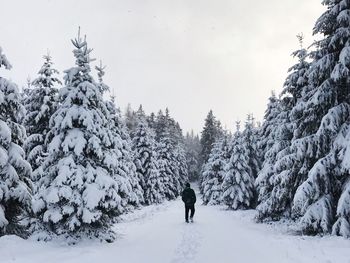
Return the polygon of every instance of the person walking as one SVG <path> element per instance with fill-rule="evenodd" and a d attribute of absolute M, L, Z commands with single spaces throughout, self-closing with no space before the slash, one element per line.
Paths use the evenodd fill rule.
<path fill-rule="evenodd" d="M 185 189 L 183 190 L 182 195 L 182 201 L 184 202 L 185 206 L 185 219 L 186 223 L 189 223 L 189 211 L 190 213 L 190 222 L 193 222 L 193 218 L 195 211 L 196 196 L 194 190 L 190 187 L 190 183 L 186 183 Z"/>

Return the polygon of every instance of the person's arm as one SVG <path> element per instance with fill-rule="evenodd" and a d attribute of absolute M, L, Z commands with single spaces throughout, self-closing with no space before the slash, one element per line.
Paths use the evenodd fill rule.
<path fill-rule="evenodd" d="M 185 202 L 185 198 L 183 197 L 185 197 L 184 190 L 181 195 L 182 197 L 182 201 Z"/>
<path fill-rule="evenodd" d="M 196 196 L 194 190 L 192 190 L 193 192 L 193 198 L 195 204 L 196 202 Z"/>

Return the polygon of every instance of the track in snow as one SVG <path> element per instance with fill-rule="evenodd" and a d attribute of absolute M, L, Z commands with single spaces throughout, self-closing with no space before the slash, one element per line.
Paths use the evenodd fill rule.
<path fill-rule="evenodd" d="M 174 259 L 170 262 L 173 263 L 180 263 L 195 262 L 196 256 L 197 253 L 201 243 L 202 235 L 200 231 L 199 225 L 195 223 L 184 223 L 184 225 L 181 230 L 181 240 L 176 249 L 175 248 L 175 252 Z"/>

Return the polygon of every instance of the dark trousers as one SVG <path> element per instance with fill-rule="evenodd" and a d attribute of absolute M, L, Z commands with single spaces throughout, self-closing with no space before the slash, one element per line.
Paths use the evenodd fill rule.
<path fill-rule="evenodd" d="M 191 211 L 190 216 L 190 218 L 193 218 L 195 212 L 195 208 L 193 203 L 192 205 L 185 205 L 185 220 L 188 221 L 189 211 Z"/>

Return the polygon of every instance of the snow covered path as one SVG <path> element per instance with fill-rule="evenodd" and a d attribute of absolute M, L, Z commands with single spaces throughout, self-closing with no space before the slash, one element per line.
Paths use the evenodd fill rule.
<path fill-rule="evenodd" d="M 0 237 L 0 262 L 41 263 L 66 263 L 79 262 L 83 263 L 102 262 L 139 263 L 185 263 L 189 262 L 208 263 L 230 263 L 234 262 L 245 263 L 282 263 L 286 262 L 325 263 L 350 263 L 350 241 L 336 237 L 303 237 L 284 234 L 280 230 L 264 225 L 252 223 L 253 211 L 237 212 L 226 211 L 219 207 L 214 207 L 197 205 L 194 225 L 183 223 L 183 206 L 180 199 L 174 202 L 168 202 L 163 205 L 147 207 L 132 214 L 125 216 L 125 222 L 116 225 L 116 230 L 119 234 L 118 240 L 111 244 L 102 244 L 98 242 L 87 242 L 74 246 L 67 246 L 56 242 L 44 243 L 29 240 L 25 240 L 12 236 Z"/>

